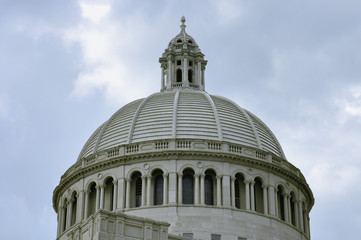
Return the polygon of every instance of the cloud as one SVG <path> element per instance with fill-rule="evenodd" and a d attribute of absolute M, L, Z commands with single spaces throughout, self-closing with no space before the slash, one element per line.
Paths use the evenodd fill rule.
<path fill-rule="evenodd" d="M 341 120 L 345 121 L 345 120 L 349 119 L 346 117 L 361 117 L 361 86 L 353 86 L 349 87 L 346 93 L 343 97 L 338 98 L 334 101 L 337 106 L 341 109 Z"/>
<path fill-rule="evenodd" d="M 149 22 L 145 21 L 143 16 L 138 13 L 133 15 L 127 16 L 122 19 L 113 19 L 110 13 L 113 7 L 110 3 L 106 4 L 91 4 L 81 1 L 79 3 L 82 19 L 73 27 L 62 30 L 61 35 L 65 43 L 72 46 L 75 45 L 80 47 L 79 73 L 74 83 L 74 88 L 71 94 L 72 97 L 83 98 L 89 96 L 97 91 L 104 91 L 105 97 L 108 103 L 113 104 L 125 103 L 140 97 L 144 97 L 152 81 L 145 81 L 149 78 L 155 78 L 149 74 L 142 72 L 141 55 L 145 55 L 138 48 L 150 34 Z M 133 62 L 136 57 L 138 65 Z M 141 83 L 143 88 L 138 88 Z"/>
<path fill-rule="evenodd" d="M 81 13 L 82 17 L 87 19 L 95 23 L 99 23 L 101 20 L 107 16 L 111 9 L 111 7 L 109 3 L 108 4 L 94 3 L 90 3 L 83 1 L 82 0 L 79 4 L 81 8 Z"/>

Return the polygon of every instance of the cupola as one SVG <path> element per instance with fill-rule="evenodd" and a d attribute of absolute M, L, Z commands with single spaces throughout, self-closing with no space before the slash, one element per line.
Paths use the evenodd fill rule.
<path fill-rule="evenodd" d="M 161 91 L 169 91 L 177 89 L 198 90 L 204 90 L 204 73 L 207 62 L 204 58 L 204 55 L 195 41 L 191 36 L 186 33 L 185 17 L 181 17 L 181 23 L 180 27 L 181 29 L 180 33 L 171 40 L 167 48 L 159 59 L 161 66 Z"/>

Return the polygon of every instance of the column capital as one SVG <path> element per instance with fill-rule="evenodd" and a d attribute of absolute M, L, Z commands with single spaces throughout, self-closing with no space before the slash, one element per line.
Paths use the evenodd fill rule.
<path fill-rule="evenodd" d="M 168 173 L 164 173 L 163 176 L 163 178 L 167 178 L 168 177 Z"/>
<path fill-rule="evenodd" d="M 118 182 L 119 181 L 115 180 L 112 182 L 114 186 L 118 184 Z"/>
<path fill-rule="evenodd" d="M 126 182 L 130 183 L 132 180 L 131 178 L 125 178 Z"/>
<path fill-rule="evenodd" d="M 86 194 L 89 194 L 90 192 L 89 188 L 88 190 L 84 190 L 85 195 Z"/>
<path fill-rule="evenodd" d="M 142 181 L 145 181 L 147 177 L 147 175 L 142 175 L 141 177 Z"/>
<path fill-rule="evenodd" d="M 197 173 L 195 173 L 194 176 L 194 178 L 198 178 L 201 174 Z"/>
<path fill-rule="evenodd" d="M 152 176 L 150 175 L 146 175 L 147 179 L 150 180 L 152 179 Z"/>
<path fill-rule="evenodd" d="M 178 177 L 183 177 L 183 174 L 182 173 L 178 173 Z"/>
<path fill-rule="evenodd" d="M 232 182 L 233 180 L 233 183 L 236 179 L 237 178 L 232 176 L 230 178 Z"/>
<path fill-rule="evenodd" d="M 224 176 L 222 175 L 217 175 L 216 178 L 217 180 L 222 178 Z"/>
<path fill-rule="evenodd" d="M 201 178 L 205 178 L 205 174 L 203 173 L 201 174 L 200 175 Z"/>

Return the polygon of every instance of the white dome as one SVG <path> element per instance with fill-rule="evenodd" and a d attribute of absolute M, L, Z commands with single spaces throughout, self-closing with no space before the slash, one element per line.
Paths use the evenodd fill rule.
<path fill-rule="evenodd" d="M 176 91 L 156 93 L 147 98 L 134 101 L 126 105 L 120 109 L 107 121 L 96 130 L 84 146 L 79 156 L 79 160 L 87 157 L 98 152 L 113 148 L 125 144 L 129 144 L 147 141 L 173 139 L 195 139 L 215 141 L 221 141 L 258 149 L 272 153 L 277 156 L 285 159 L 282 149 L 276 138 L 267 126 L 258 118 L 248 111 L 242 108 L 230 100 L 223 97 L 211 95 L 203 91 L 184 91 L 176 90 Z"/>

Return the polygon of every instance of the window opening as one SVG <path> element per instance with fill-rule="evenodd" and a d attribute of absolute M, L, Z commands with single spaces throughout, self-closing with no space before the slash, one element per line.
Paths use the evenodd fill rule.
<path fill-rule="evenodd" d="M 204 182 L 205 186 L 205 204 L 208 205 L 214 205 L 214 201 L 213 196 L 214 192 L 213 191 L 213 177 L 209 175 L 206 175 L 205 178 Z"/>
<path fill-rule="evenodd" d="M 193 66 L 193 61 L 189 61 L 189 66 Z"/>
<path fill-rule="evenodd" d="M 140 176 L 138 176 L 136 180 L 135 193 L 135 207 L 139 207 L 141 206 L 142 190 L 142 180 Z"/>
<path fill-rule="evenodd" d="M 182 70 L 181 69 L 177 69 L 176 75 L 177 75 L 176 81 L 178 82 L 182 82 Z"/>
<path fill-rule="evenodd" d="M 181 66 L 181 60 L 177 60 L 177 66 Z"/>
<path fill-rule="evenodd" d="M 185 204 L 194 204 L 194 190 L 193 177 L 191 174 L 187 174 L 183 176 L 182 185 L 183 185 L 182 188 L 183 192 L 182 195 L 183 196 L 182 203 Z"/>
<path fill-rule="evenodd" d="M 193 82 L 192 75 L 193 77 L 193 73 L 192 70 L 188 70 L 188 80 L 191 84 Z"/>
<path fill-rule="evenodd" d="M 162 205 L 163 203 L 163 188 L 164 180 L 162 174 L 158 174 L 155 178 L 154 183 L 154 205 Z"/>

